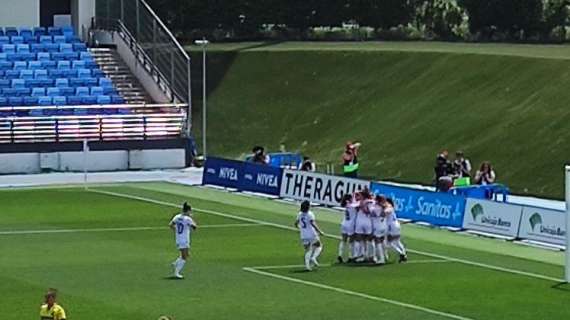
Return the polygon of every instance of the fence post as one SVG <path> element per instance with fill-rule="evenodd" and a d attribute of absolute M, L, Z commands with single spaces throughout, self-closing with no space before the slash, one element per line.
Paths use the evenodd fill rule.
<path fill-rule="evenodd" d="M 170 85 L 171 89 L 172 98 L 171 98 L 173 103 L 175 101 L 174 94 L 175 89 L 174 86 L 174 76 L 175 72 L 174 57 L 174 49 L 171 49 L 170 59 L 171 65 Z"/>
<path fill-rule="evenodd" d="M 191 134 L 192 118 L 191 120 L 192 103 L 191 98 L 192 100 L 191 91 L 191 61 L 187 59 L 187 76 L 188 96 L 187 100 L 188 98 L 187 104 L 188 102 L 187 123 L 187 135 L 189 138 Z"/>
<path fill-rule="evenodd" d="M 15 142 L 14 125 L 14 120 L 12 120 L 14 119 L 10 120 L 10 133 L 11 143 L 14 143 Z"/>
<path fill-rule="evenodd" d="M 124 0 L 121 0 L 120 3 L 120 17 L 121 21 L 125 22 L 124 17 Z"/>
<path fill-rule="evenodd" d="M 153 33 L 152 54 L 152 58 L 155 62 L 157 58 L 156 54 L 157 40 L 157 33 L 156 29 L 157 29 L 156 23 L 156 19 L 153 19 L 153 23 L 152 27 L 153 29 Z"/>
<path fill-rule="evenodd" d="M 138 42 L 140 39 L 140 0 L 136 0 L 136 31 L 135 38 Z"/>

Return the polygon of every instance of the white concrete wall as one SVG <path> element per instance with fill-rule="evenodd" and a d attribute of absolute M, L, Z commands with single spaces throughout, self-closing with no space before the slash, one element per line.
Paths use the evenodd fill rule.
<path fill-rule="evenodd" d="M 4 27 L 8 26 L 21 27 L 19 26 L 36 27 L 40 25 L 40 0 L 0 0 L 0 26 Z"/>
<path fill-rule="evenodd" d="M 95 14 L 95 0 L 71 0 L 71 5 L 72 23 L 75 30 L 77 34 L 83 41 L 86 41 L 86 32 L 84 35 L 83 31 L 87 32 L 91 25 L 91 21 Z"/>
<path fill-rule="evenodd" d="M 130 164 L 130 169 L 170 169 L 185 168 L 185 149 L 166 149 L 164 150 L 131 150 L 129 154 Z"/>
<path fill-rule="evenodd" d="M 163 150 L 138 150 L 90 151 L 87 156 L 87 166 L 89 172 L 115 171 L 123 171 L 131 169 L 138 170 L 161 169 L 177 169 L 185 167 L 185 149 L 165 149 Z M 37 173 L 43 170 L 69 172 L 69 171 L 80 172 L 84 171 L 84 156 L 83 152 L 54 152 L 52 153 L 12 153 L 0 154 L 0 174 L 29 173 Z"/>
<path fill-rule="evenodd" d="M 0 154 L 0 173 L 4 174 L 19 173 L 35 173 L 40 172 L 40 157 L 38 153 L 18 153 L 16 154 Z"/>
<path fill-rule="evenodd" d="M 128 151 L 118 150 L 120 151 L 93 151 L 88 153 L 87 158 L 87 163 L 88 171 L 107 171 L 128 170 Z M 59 171 L 83 171 L 84 165 L 84 157 L 83 152 L 61 152 L 60 154 Z"/>

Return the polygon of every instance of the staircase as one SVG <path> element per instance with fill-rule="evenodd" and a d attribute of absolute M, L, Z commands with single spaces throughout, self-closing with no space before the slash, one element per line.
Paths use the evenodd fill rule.
<path fill-rule="evenodd" d="M 106 75 L 106 76 L 112 80 L 115 87 L 118 92 L 125 100 L 129 104 L 136 104 L 153 103 L 152 99 L 148 95 L 136 77 L 131 72 L 127 65 L 123 61 L 114 48 L 91 48 L 89 49 L 95 61 Z"/>

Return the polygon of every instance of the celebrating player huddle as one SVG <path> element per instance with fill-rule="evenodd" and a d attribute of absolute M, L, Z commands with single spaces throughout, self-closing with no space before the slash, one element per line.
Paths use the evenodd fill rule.
<path fill-rule="evenodd" d="M 341 233 L 342 237 L 338 249 L 338 263 L 345 263 L 344 256 L 348 256 L 347 262 L 353 262 L 357 263 L 370 262 L 381 265 L 387 263 L 389 246 L 399 254 L 399 263 L 407 261 L 407 252 L 401 241 L 400 224 L 397 218 L 393 201 L 383 196 L 373 196 L 366 188 L 365 190 L 344 196 L 341 202 L 341 206 L 345 209 L 343 219 L 341 223 Z M 324 247 L 318 236 L 323 234 L 316 223 L 314 214 L 310 210 L 310 204 L 307 200 L 302 202 L 300 211 L 294 225 L 299 229 L 302 242 L 305 249 L 305 267 L 309 272 L 314 267 L 319 265 L 317 259 Z"/>
<path fill-rule="evenodd" d="M 343 264 L 345 253 L 348 257 L 348 262 L 373 262 L 377 264 L 384 264 L 388 256 L 387 251 L 388 246 L 394 249 L 400 255 L 399 262 L 403 262 L 407 261 L 407 257 L 406 250 L 400 239 L 400 232 L 401 228 L 396 215 L 393 201 L 383 196 L 374 196 L 366 189 L 352 195 L 348 194 L 343 197 L 341 204 L 345 209 L 343 220 L 341 224 L 341 230 L 342 238 L 339 244 L 338 261 Z"/>

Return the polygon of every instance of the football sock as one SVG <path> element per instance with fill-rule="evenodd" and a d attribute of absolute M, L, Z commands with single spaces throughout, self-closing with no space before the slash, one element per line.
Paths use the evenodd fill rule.
<path fill-rule="evenodd" d="M 342 239 L 339 244 L 338 251 L 338 255 L 339 257 L 343 257 L 344 253 L 345 245 L 345 243 Z"/>
<path fill-rule="evenodd" d="M 348 244 L 348 258 L 351 259 L 354 257 L 354 243 L 355 242 L 351 241 Z"/>
<path fill-rule="evenodd" d="M 322 244 L 318 247 L 315 247 L 313 250 L 312 259 L 317 259 L 321 253 L 323 249 L 323 245 Z"/>
<path fill-rule="evenodd" d="M 176 264 L 176 269 L 175 267 L 176 274 L 179 274 L 183 268 L 186 262 L 184 259 L 180 258 L 178 258 Z"/>
<path fill-rule="evenodd" d="M 314 250 L 310 249 L 308 250 L 307 250 L 304 257 L 305 259 L 305 265 L 307 269 L 310 269 L 310 260 L 312 255 L 312 251 Z"/>
<path fill-rule="evenodd" d="M 370 241 L 369 249 L 369 253 L 368 257 L 371 258 L 373 258 L 375 256 L 376 250 L 376 243 L 374 241 Z"/>
<path fill-rule="evenodd" d="M 385 258 L 384 247 L 381 243 L 377 243 L 376 246 L 376 257 L 380 263 L 385 263 Z"/>
<path fill-rule="evenodd" d="M 402 248 L 401 248 L 399 244 L 399 240 L 395 240 L 390 242 L 391 247 L 401 255 L 405 255 L 405 253 Z"/>

